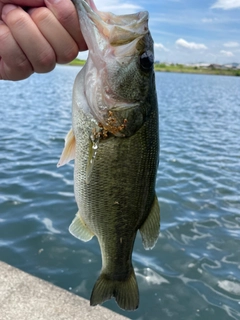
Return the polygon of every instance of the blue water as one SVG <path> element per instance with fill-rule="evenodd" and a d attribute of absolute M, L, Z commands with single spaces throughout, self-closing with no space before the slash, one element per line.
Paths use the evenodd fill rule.
<path fill-rule="evenodd" d="M 132 313 L 121 311 L 113 300 L 103 305 L 134 320 L 163 319 L 190 320 L 194 319 L 213 320 L 240 319 L 240 78 L 166 73 L 157 73 L 156 77 L 159 103 L 161 148 L 157 184 L 157 193 L 161 206 L 161 234 L 156 247 L 151 251 L 144 251 L 139 234 L 136 240 L 133 256 L 133 261 L 140 290 L 140 308 Z M 56 165 L 62 150 L 65 136 L 71 126 L 71 92 L 74 79 L 79 69 L 75 67 L 58 66 L 51 74 L 35 75 L 21 82 L 0 82 L 0 259 L 23 270 L 51 282 L 88 299 L 101 267 L 100 251 L 96 238 L 86 244 L 69 235 L 68 227 L 77 211 L 73 191 L 73 163 L 57 169 Z"/>

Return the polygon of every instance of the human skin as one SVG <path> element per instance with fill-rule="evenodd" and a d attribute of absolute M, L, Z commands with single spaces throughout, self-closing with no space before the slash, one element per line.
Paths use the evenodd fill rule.
<path fill-rule="evenodd" d="M 33 73 L 45 73 L 54 69 L 56 63 L 68 63 L 76 57 L 79 51 L 87 50 L 86 44 L 81 33 L 77 13 L 71 0 L 0 0 L 0 79 L 9 80 L 21 80 L 27 78 Z"/>

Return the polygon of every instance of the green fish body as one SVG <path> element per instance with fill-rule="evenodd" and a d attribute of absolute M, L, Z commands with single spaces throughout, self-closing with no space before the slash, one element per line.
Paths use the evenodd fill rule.
<path fill-rule="evenodd" d="M 75 196 L 79 210 L 69 229 L 72 234 L 83 241 L 88 241 L 95 235 L 99 241 L 102 257 L 102 268 L 101 273 L 93 289 L 90 301 L 91 305 L 98 305 L 114 296 L 121 309 L 132 310 L 137 309 L 139 302 L 138 288 L 132 262 L 132 253 L 137 231 L 140 231 L 145 249 L 153 248 L 158 238 L 160 223 L 160 211 L 155 191 L 155 183 L 159 157 L 158 111 L 153 64 L 153 42 L 147 26 L 148 16 L 146 12 L 133 15 L 120 16 L 99 12 L 91 0 L 75 0 L 82 31 L 89 48 L 89 56 L 86 64 L 76 78 L 73 93 L 72 128 L 67 136 L 64 150 L 59 163 L 59 167 L 74 158 L 74 186 Z"/>

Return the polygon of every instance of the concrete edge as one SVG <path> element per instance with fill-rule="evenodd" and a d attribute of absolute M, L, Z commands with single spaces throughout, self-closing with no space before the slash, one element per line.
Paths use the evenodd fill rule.
<path fill-rule="evenodd" d="M 54 285 L 24 272 L 3 262 L 0 261 L 0 320 L 51 320 L 106 320 L 124 320 L 129 319 L 110 310 L 100 306 L 90 307 L 89 301 Z"/>

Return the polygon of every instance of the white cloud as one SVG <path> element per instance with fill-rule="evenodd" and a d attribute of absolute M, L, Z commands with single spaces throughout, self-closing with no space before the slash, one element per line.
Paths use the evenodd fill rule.
<path fill-rule="evenodd" d="M 238 8 L 240 8 L 240 0 L 217 0 L 216 3 L 213 4 L 211 8 L 217 8 L 225 10 L 233 9 Z"/>
<path fill-rule="evenodd" d="M 240 46 L 240 44 L 237 42 L 228 42 L 224 44 L 225 47 L 230 48 L 236 48 Z"/>
<path fill-rule="evenodd" d="M 130 2 L 126 2 L 119 0 L 94 0 L 95 4 L 98 10 L 107 12 L 111 12 L 117 14 L 124 14 L 133 13 L 138 11 L 143 10 L 143 7 Z"/>
<path fill-rule="evenodd" d="M 235 55 L 230 51 L 221 50 L 220 53 L 226 57 L 232 57 Z"/>
<path fill-rule="evenodd" d="M 204 50 L 209 49 L 203 44 L 201 44 L 193 42 L 187 42 L 186 40 L 182 39 L 178 39 L 176 42 L 176 44 L 177 46 L 193 50 Z"/>
<path fill-rule="evenodd" d="M 155 43 L 154 46 L 155 49 L 161 51 L 169 52 L 169 51 L 165 46 L 160 43 Z"/>

